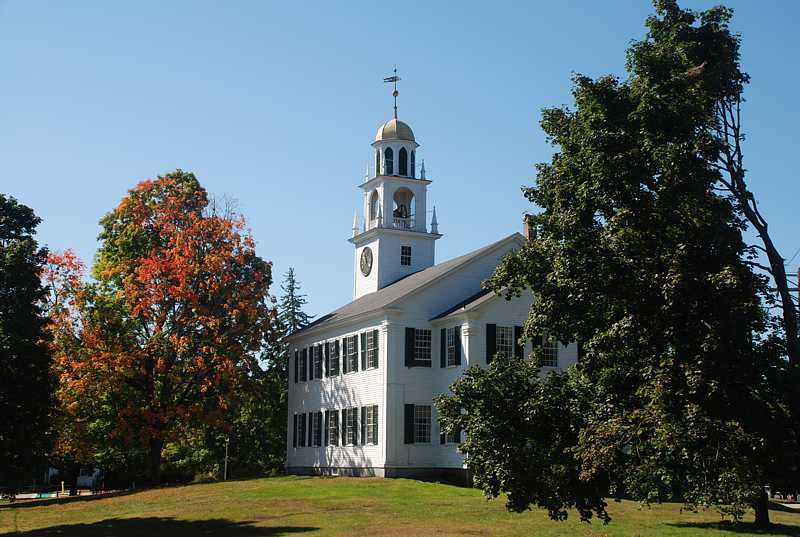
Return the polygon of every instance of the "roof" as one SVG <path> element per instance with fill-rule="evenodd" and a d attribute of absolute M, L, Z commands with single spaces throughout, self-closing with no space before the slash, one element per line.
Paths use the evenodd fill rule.
<path fill-rule="evenodd" d="M 482 290 L 449 308 L 436 316 L 430 319 L 432 321 L 460 314 L 474 309 L 491 300 L 499 295 L 488 289 L 482 289 Z"/>
<path fill-rule="evenodd" d="M 409 125 L 401 121 L 396 118 L 392 118 L 381 126 L 376 133 L 375 141 L 396 140 L 416 141 L 412 130 Z"/>
<path fill-rule="evenodd" d="M 393 305 L 448 273 L 478 258 L 499 246 L 513 239 L 523 239 L 519 233 L 514 233 L 498 241 L 466 254 L 409 275 L 372 293 L 367 294 L 319 318 L 302 329 L 294 333 L 292 337 L 311 330 L 324 327 L 353 318 L 360 315 L 376 311 Z"/>

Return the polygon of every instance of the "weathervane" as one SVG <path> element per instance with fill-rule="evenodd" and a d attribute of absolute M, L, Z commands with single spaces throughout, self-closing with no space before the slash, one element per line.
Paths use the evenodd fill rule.
<path fill-rule="evenodd" d="M 397 82 L 402 79 L 397 75 L 396 65 L 393 70 L 393 76 L 383 78 L 384 83 L 393 83 L 393 90 L 392 94 L 394 98 L 394 118 L 397 119 L 397 97 L 399 93 L 397 89 Z"/>

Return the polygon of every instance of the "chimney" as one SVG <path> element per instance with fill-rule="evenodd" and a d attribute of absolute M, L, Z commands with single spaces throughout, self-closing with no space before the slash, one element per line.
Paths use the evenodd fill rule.
<path fill-rule="evenodd" d="M 523 234 L 527 240 L 532 240 L 536 239 L 536 229 L 533 220 L 533 216 L 526 213 L 523 218 Z"/>

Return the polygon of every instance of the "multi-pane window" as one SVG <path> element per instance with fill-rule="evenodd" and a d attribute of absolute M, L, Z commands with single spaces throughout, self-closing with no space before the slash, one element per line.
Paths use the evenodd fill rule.
<path fill-rule="evenodd" d="M 313 354 L 313 367 L 312 378 L 316 378 L 318 379 L 322 378 L 322 358 L 323 360 L 322 351 L 322 345 L 315 345 L 312 350 Z"/>
<path fill-rule="evenodd" d="M 303 448 L 306 444 L 306 413 L 298 414 L 298 425 L 297 427 L 298 445 Z"/>
<path fill-rule="evenodd" d="M 411 266 L 411 246 L 401 246 L 401 265 L 406 266 Z"/>
<path fill-rule="evenodd" d="M 542 361 L 541 366 L 544 367 L 558 367 L 558 343 L 555 338 L 548 336 L 543 337 Z"/>
<path fill-rule="evenodd" d="M 366 348 L 367 356 L 367 368 L 378 368 L 378 353 L 379 349 L 378 340 L 378 330 L 373 330 L 368 332 L 366 337 L 367 343 L 367 350 Z"/>
<path fill-rule="evenodd" d="M 307 349 L 303 349 L 301 353 L 300 360 L 300 380 L 305 381 L 307 380 Z"/>
<path fill-rule="evenodd" d="M 328 375 L 330 376 L 339 374 L 339 348 L 338 341 L 332 341 L 328 343 L 329 362 L 328 365 Z"/>
<path fill-rule="evenodd" d="M 358 413 L 358 408 L 352 408 L 342 410 L 345 420 L 346 442 L 347 445 L 357 445 Z"/>
<path fill-rule="evenodd" d="M 358 370 L 357 340 L 357 338 L 354 334 L 353 336 L 347 336 L 345 340 L 346 344 L 346 352 L 347 368 L 347 372 L 353 372 Z"/>
<path fill-rule="evenodd" d="M 431 427 L 431 407 L 423 405 L 414 405 L 414 443 L 430 443 Z"/>
<path fill-rule="evenodd" d="M 312 446 L 317 446 L 317 447 L 322 445 L 322 412 L 311 413 L 311 432 Z"/>
<path fill-rule="evenodd" d="M 338 445 L 339 433 L 339 410 L 332 410 L 328 412 L 328 422 L 326 425 L 328 428 L 328 445 Z"/>
<path fill-rule="evenodd" d="M 372 406 L 366 407 L 366 424 L 365 428 L 366 432 L 365 444 L 378 444 L 378 408 L 377 404 Z"/>
<path fill-rule="evenodd" d="M 508 357 L 512 357 L 514 354 L 514 348 L 513 327 L 509 326 L 502 326 L 498 325 L 496 328 L 496 351 L 504 353 Z"/>
<path fill-rule="evenodd" d="M 446 334 L 446 366 L 453 366 L 458 364 L 457 350 L 456 343 L 456 339 L 460 334 L 456 331 L 460 331 L 460 327 L 452 327 L 446 329 L 445 336 Z"/>
<path fill-rule="evenodd" d="M 461 434 L 460 430 L 455 432 L 449 432 L 445 433 L 445 443 L 460 443 L 461 441 Z"/>
<path fill-rule="evenodd" d="M 431 349 L 432 331 L 428 329 L 415 329 L 414 334 L 414 358 L 415 362 L 423 362 L 428 365 L 430 365 L 432 359 L 431 354 Z"/>

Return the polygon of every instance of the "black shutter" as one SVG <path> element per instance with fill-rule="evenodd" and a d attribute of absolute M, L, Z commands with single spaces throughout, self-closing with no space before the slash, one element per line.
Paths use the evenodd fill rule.
<path fill-rule="evenodd" d="M 446 366 L 447 342 L 446 341 L 446 329 L 442 328 L 440 331 L 440 367 L 443 368 Z"/>
<path fill-rule="evenodd" d="M 415 335 L 415 329 L 411 327 L 406 327 L 405 332 L 405 367 L 412 367 L 414 364 L 414 357 Z"/>
<path fill-rule="evenodd" d="M 373 330 L 372 333 L 374 349 L 374 357 L 375 355 L 374 361 L 375 367 L 379 367 L 379 335 L 378 330 Z"/>
<path fill-rule="evenodd" d="M 461 361 L 462 343 L 461 339 L 462 335 L 462 326 L 457 326 L 454 328 L 455 332 L 455 365 L 461 365 Z"/>
<path fill-rule="evenodd" d="M 298 419 L 297 414 L 293 414 L 293 447 L 296 448 L 297 446 L 297 438 L 298 434 L 297 433 Z"/>
<path fill-rule="evenodd" d="M 577 362 L 581 362 L 583 355 L 583 345 L 582 341 L 578 340 L 577 343 Z"/>
<path fill-rule="evenodd" d="M 298 362 L 299 358 L 299 354 L 298 350 L 294 350 L 294 382 L 297 383 L 298 381 L 299 364 Z"/>
<path fill-rule="evenodd" d="M 362 371 L 367 369 L 366 357 L 367 351 L 366 353 L 367 347 L 367 333 L 363 331 L 360 335 L 360 349 L 361 369 Z"/>
<path fill-rule="evenodd" d="M 522 337 L 523 330 L 521 326 L 514 326 L 514 352 L 515 358 L 522 359 L 524 352 L 524 344 L 519 342 Z"/>
<path fill-rule="evenodd" d="M 330 353 L 329 349 L 330 345 L 328 341 L 322 344 L 322 349 L 324 358 L 323 363 L 324 361 L 324 366 L 323 377 L 330 377 Z"/>
<path fill-rule="evenodd" d="M 302 367 L 301 368 L 301 380 L 305 382 L 307 379 L 308 366 L 307 359 L 307 348 L 303 348 L 301 352 Z"/>
<path fill-rule="evenodd" d="M 347 427 L 346 428 L 347 420 L 347 413 L 348 409 L 342 409 L 341 412 L 340 429 L 341 443 L 342 447 L 347 445 L 346 431 Z"/>
<path fill-rule="evenodd" d="M 336 436 L 331 439 L 331 445 L 339 445 L 339 435 L 340 437 L 339 429 L 340 431 L 339 411 L 335 409 L 332 413 L 333 420 L 335 421 L 336 427 L 335 426 Z"/>
<path fill-rule="evenodd" d="M 353 428 L 355 433 L 354 438 L 353 445 L 359 445 L 359 411 L 358 407 L 353 407 L 350 411 L 352 414 L 354 427 Z"/>
<path fill-rule="evenodd" d="M 377 445 L 379 440 L 378 437 L 379 431 L 378 424 L 379 422 L 378 405 L 373 405 L 372 409 L 373 421 L 373 430 L 374 444 Z"/>
<path fill-rule="evenodd" d="M 308 441 L 307 446 L 311 447 L 313 444 L 312 431 L 312 427 L 313 413 L 308 413 L 307 416 L 307 424 L 306 428 Z"/>
<path fill-rule="evenodd" d="M 496 352 L 496 324 L 486 324 L 486 361 L 487 365 L 490 364 Z"/>
<path fill-rule="evenodd" d="M 323 445 L 326 446 L 329 444 L 329 429 L 330 411 L 325 409 L 324 413 L 323 430 L 324 441 Z"/>
<path fill-rule="evenodd" d="M 415 439 L 414 430 L 414 404 L 404 404 L 404 444 L 413 444 Z"/>
<path fill-rule="evenodd" d="M 301 447 L 305 447 L 306 436 L 305 429 L 305 415 L 306 414 L 302 413 L 298 415 L 298 427 L 299 425 L 298 434 L 298 445 Z M 302 429 L 302 434 L 300 434 L 300 429 Z"/>
<path fill-rule="evenodd" d="M 361 444 L 365 446 L 367 437 L 366 433 L 367 419 L 367 407 L 361 407 Z"/>

